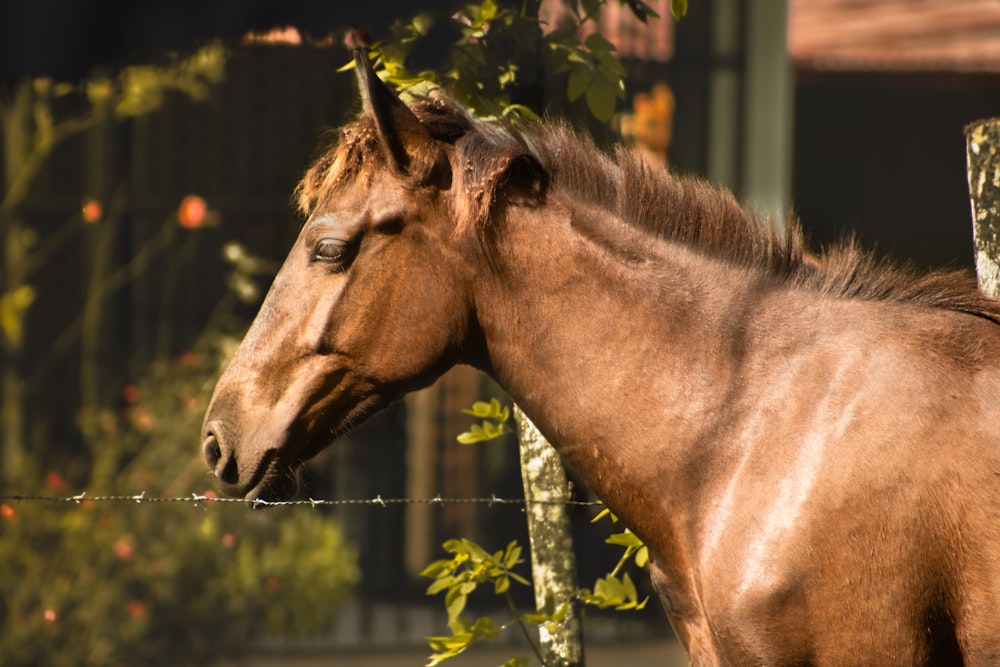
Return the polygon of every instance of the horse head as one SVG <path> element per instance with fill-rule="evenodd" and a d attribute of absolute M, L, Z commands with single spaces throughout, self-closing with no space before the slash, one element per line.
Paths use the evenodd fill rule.
<path fill-rule="evenodd" d="M 427 385 L 457 362 L 475 363 L 480 350 L 473 295 L 474 277 L 482 255 L 482 244 L 472 225 L 461 224 L 478 202 L 454 197 L 454 189 L 468 180 L 453 177 L 466 166 L 457 164 L 455 142 L 473 132 L 473 121 L 444 102 L 424 101 L 420 118 L 380 81 L 363 53 L 356 52 L 355 61 L 364 110 L 358 120 L 342 130 L 340 142 L 308 171 L 299 188 L 300 205 L 309 215 L 246 335 L 216 387 L 202 429 L 202 447 L 205 458 L 226 493 L 251 499 L 278 499 L 295 492 L 295 469 L 353 426 L 404 393 Z M 513 160 L 500 171 L 511 172 L 521 160 Z"/>

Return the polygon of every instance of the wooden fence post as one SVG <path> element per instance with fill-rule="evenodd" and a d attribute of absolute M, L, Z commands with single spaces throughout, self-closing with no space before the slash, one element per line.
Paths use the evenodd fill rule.
<path fill-rule="evenodd" d="M 575 558 L 566 501 L 570 500 L 570 491 L 566 475 L 559 455 L 522 411 L 515 404 L 514 415 L 518 427 L 521 470 L 525 494 L 535 600 L 537 609 L 557 608 L 567 601 L 570 605 L 565 620 L 549 630 L 540 626 L 540 644 L 545 667 L 584 667 L 583 633 L 576 596 L 578 588 Z"/>
<path fill-rule="evenodd" d="M 968 175 L 976 259 L 976 268 L 980 289 L 986 294 L 994 298 L 1000 298 L 1000 117 L 976 122 L 965 127 L 966 139 Z"/>

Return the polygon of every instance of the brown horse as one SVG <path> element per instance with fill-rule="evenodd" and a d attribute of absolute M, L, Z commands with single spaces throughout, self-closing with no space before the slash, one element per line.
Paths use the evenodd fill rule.
<path fill-rule="evenodd" d="M 277 499 L 293 492 L 296 467 L 372 413 L 407 392 L 427 385 L 455 363 L 471 364 L 497 379 L 587 484 L 650 548 L 652 581 L 694 664 L 763 665 L 1000 665 L 1000 305 L 980 295 L 967 274 L 917 275 L 878 263 L 849 244 L 806 260 L 796 226 L 779 230 L 752 217 L 724 192 L 653 169 L 624 150 L 608 156 L 558 123 L 521 131 L 476 121 L 448 102 L 428 99 L 408 108 L 378 80 L 364 56 L 356 56 L 365 110 L 305 175 L 298 198 L 308 218 L 249 331 L 217 387 L 204 426 L 203 451 L 224 490 L 239 497 Z"/>

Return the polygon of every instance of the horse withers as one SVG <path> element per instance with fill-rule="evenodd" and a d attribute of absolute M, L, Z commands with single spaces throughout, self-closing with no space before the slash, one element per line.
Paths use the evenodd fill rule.
<path fill-rule="evenodd" d="M 981 295 L 967 273 L 914 274 L 880 263 L 848 243 L 807 259 L 795 224 L 779 229 L 755 218 L 725 192 L 656 170 L 623 149 L 609 155 L 557 122 L 519 130 L 476 121 L 452 103 L 430 98 L 407 108 L 376 76 L 362 53 L 356 59 L 364 110 L 302 179 L 297 196 L 306 221 L 249 331 L 219 382 L 205 419 L 202 451 L 225 492 L 249 499 L 282 499 L 293 493 L 299 465 L 369 415 L 406 392 L 428 385 L 454 364 L 470 364 L 498 380 L 578 475 L 649 546 L 653 582 L 677 634 L 697 665 L 821 665 L 1000 664 L 1000 305 Z"/>

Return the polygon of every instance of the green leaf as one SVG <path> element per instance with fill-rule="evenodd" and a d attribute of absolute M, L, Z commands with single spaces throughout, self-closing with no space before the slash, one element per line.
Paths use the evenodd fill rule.
<path fill-rule="evenodd" d="M 461 444 L 472 444 L 484 441 L 488 439 L 480 425 L 472 425 L 469 431 L 462 433 L 457 436 L 457 441 Z"/>
<path fill-rule="evenodd" d="M 490 617 L 483 617 L 476 620 L 472 627 L 473 636 L 477 639 L 484 639 L 492 641 L 498 638 L 501 628 L 496 627 L 493 621 Z"/>
<path fill-rule="evenodd" d="M 604 77 L 606 81 L 616 87 L 621 87 L 623 84 L 623 79 L 626 74 L 624 67 L 619 60 L 613 53 L 607 52 L 597 52 L 595 57 L 599 65 L 597 72 Z"/>
<path fill-rule="evenodd" d="M 523 577 L 513 572 L 508 572 L 508 576 L 515 581 L 523 585 L 527 586 L 531 585 L 529 581 Z"/>
<path fill-rule="evenodd" d="M 598 33 L 590 34 L 585 40 L 584 43 L 589 50 L 596 55 L 602 53 L 610 53 L 615 51 L 616 49 L 615 45 L 607 39 Z"/>
<path fill-rule="evenodd" d="M 467 600 L 467 595 L 461 594 L 453 597 L 453 598 L 446 606 L 446 608 L 450 623 L 458 619 L 462 612 L 465 608 Z"/>
<path fill-rule="evenodd" d="M 452 572 L 454 568 L 452 560 L 443 559 L 434 562 L 426 566 L 419 574 L 420 577 L 436 578 L 447 572 Z"/>
<path fill-rule="evenodd" d="M 636 587 L 627 572 L 623 578 L 619 579 L 613 575 L 597 580 L 593 592 L 586 589 L 582 590 L 580 598 L 584 603 L 603 608 L 613 607 L 617 610 L 638 610 L 644 608 L 649 599 L 638 602 Z"/>
<path fill-rule="evenodd" d="M 628 573 L 625 573 L 622 580 L 623 588 L 623 593 L 626 600 L 637 600 L 637 590 L 631 578 Z"/>
<path fill-rule="evenodd" d="M 427 637 L 428 644 L 434 653 L 426 664 L 426 667 L 435 667 L 446 660 L 456 657 L 465 651 L 473 642 L 475 638 L 471 632 L 465 632 L 448 637 L 444 636 Z"/>
<path fill-rule="evenodd" d="M 508 545 L 505 553 L 502 559 L 503 565 L 508 569 L 512 568 L 518 564 L 523 562 L 521 558 L 522 549 L 516 540 L 512 540 Z"/>
<path fill-rule="evenodd" d="M 688 8 L 688 0 L 670 0 L 670 11 L 674 18 L 678 20 L 686 15 Z"/>
<path fill-rule="evenodd" d="M 604 541 L 608 544 L 635 548 L 643 547 L 643 542 L 633 533 L 627 529 L 620 533 L 613 534 Z"/>
<path fill-rule="evenodd" d="M 23 334 L 23 324 L 27 311 L 34 301 L 36 294 L 32 286 L 24 284 L 0 295 L 0 328 L 7 340 L 16 345 L 20 344 Z"/>
<path fill-rule="evenodd" d="M 596 20 L 600 13 L 602 7 L 606 2 L 608 0 L 579 0 L 584 14 L 581 16 L 582 22 L 586 20 Z"/>
<path fill-rule="evenodd" d="M 530 659 L 526 656 L 517 656 L 519 657 L 514 657 L 502 664 L 501 667 L 529 667 L 530 663 Z"/>
<path fill-rule="evenodd" d="M 481 28 L 487 23 L 491 21 L 496 17 L 498 9 L 496 3 L 492 0 L 485 0 L 479 7 L 474 19 L 473 20 L 473 25 L 477 28 Z"/>
<path fill-rule="evenodd" d="M 475 424 L 470 427 L 470 430 L 459 435 L 456 439 L 461 444 L 472 444 L 496 439 L 511 431 L 505 424 L 498 424 L 489 420 L 484 420 L 479 424 Z"/>
<path fill-rule="evenodd" d="M 445 541 L 442 546 L 444 550 L 450 553 L 456 553 L 463 550 L 463 539 L 459 538 L 457 539 L 450 539 Z"/>
<path fill-rule="evenodd" d="M 437 594 L 452 587 L 455 583 L 455 577 L 445 577 L 437 580 L 431 583 L 428 587 L 425 594 L 429 596 Z"/>
<path fill-rule="evenodd" d="M 552 620 L 551 614 L 541 613 L 525 613 L 520 616 L 524 622 L 536 625 L 540 625 Z"/>
<path fill-rule="evenodd" d="M 587 67 L 578 65 L 572 68 L 567 85 L 567 96 L 570 102 L 576 101 L 579 97 L 585 93 L 591 82 L 591 73 Z"/>
<path fill-rule="evenodd" d="M 411 24 L 413 31 L 418 35 L 426 35 L 429 30 L 433 27 L 435 21 L 433 16 L 426 13 L 418 14 L 412 19 Z"/>
<path fill-rule="evenodd" d="M 659 14 L 653 10 L 651 6 L 641 0 L 623 0 L 623 4 L 626 4 L 632 12 L 641 22 L 646 23 L 649 17 L 658 18 Z"/>
<path fill-rule="evenodd" d="M 490 421 L 484 421 L 482 425 L 484 432 L 489 439 L 494 439 L 501 436 L 506 432 L 503 426 Z"/>
<path fill-rule="evenodd" d="M 471 409 L 463 409 L 462 412 L 482 419 L 490 419 L 498 421 L 502 423 L 508 420 L 511 413 L 509 407 L 503 406 L 497 398 L 492 398 L 489 403 L 478 401 L 474 403 Z"/>
<path fill-rule="evenodd" d="M 617 93 L 614 89 L 604 86 L 591 85 L 586 92 L 586 103 L 593 116 L 602 122 L 610 122 L 615 110 Z"/>
<path fill-rule="evenodd" d="M 492 412 L 490 403 L 478 401 L 473 404 L 472 409 L 463 409 L 462 412 L 479 418 L 489 418 Z"/>
<path fill-rule="evenodd" d="M 482 547 L 473 541 L 463 538 L 451 541 L 458 543 L 454 545 L 455 553 L 468 555 L 475 563 L 480 563 L 490 558 L 488 552 Z"/>
<path fill-rule="evenodd" d="M 505 118 L 510 118 L 516 121 L 524 120 L 529 121 L 536 121 L 541 118 L 532 110 L 528 107 L 520 104 L 510 104 L 503 109 L 501 116 Z"/>

